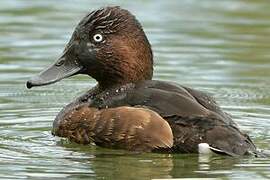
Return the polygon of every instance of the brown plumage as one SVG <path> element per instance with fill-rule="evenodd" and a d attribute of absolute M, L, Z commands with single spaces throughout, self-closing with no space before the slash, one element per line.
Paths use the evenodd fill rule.
<path fill-rule="evenodd" d="M 100 110 L 90 107 L 86 104 L 82 104 L 65 114 L 60 118 L 63 120 L 54 125 L 53 134 L 62 137 L 66 137 L 70 140 L 82 144 L 88 144 L 92 142 L 103 147 L 110 147 L 135 151 L 147 151 L 167 149 L 171 148 L 173 145 L 173 138 L 172 131 L 168 123 L 156 113 L 148 109 L 142 108 L 127 107 L 123 106 L 122 107 L 105 109 Z"/>
<path fill-rule="evenodd" d="M 203 92 L 172 83 L 152 80 L 153 68 L 153 57 L 151 47 L 140 24 L 130 12 L 119 7 L 106 7 L 89 13 L 77 26 L 61 57 L 56 63 L 27 82 L 27 87 L 39 86 L 53 83 L 76 74 L 86 74 L 97 80 L 99 84 L 65 107 L 57 116 L 54 122 L 53 134 L 66 137 L 73 141 L 84 144 L 92 142 L 104 147 L 121 148 L 129 150 L 150 151 L 160 150 L 179 153 L 198 153 L 198 144 L 207 143 L 218 152 L 229 155 L 243 155 L 257 152 L 255 146 L 248 136 L 240 131 L 229 115 L 223 112 L 212 97 Z"/>
<path fill-rule="evenodd" d="M 111 7 L 107 8 L 103 8 L 92 12 L 81 21 L 75 31 L 77 35 L 86 34 L 90 36 L 90 42 L 93 35 L 98 33 L 102 33 L 105 39 L 105 40 L 97 44 L 93 42 L 91 45 L 96 49 L 94 62 L 92 62 L 81 60 L 82 64 L 87 67 L 83 73 L 88 74 L 97 80 L 99 83 L 100 88 L 105 89 L 111 88 L 112 85 L 130 83 L 152 78 L 153 70 L 153 59 L 151 47 L 141 26 L 134 16 L 130 14 L 127 10 L 120 9 L 119 7 Z M 86 37 L 82 37 L 78 38 L 82 42 Z M 80 54 L 84 54 L 81 51 Z"/>

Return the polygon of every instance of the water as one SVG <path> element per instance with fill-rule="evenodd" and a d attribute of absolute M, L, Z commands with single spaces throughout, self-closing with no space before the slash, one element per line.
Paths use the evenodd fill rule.
<path fill-rule="evenodd" d="M 25 86 L 26 80 L 54 61 L 60 54 L 78 21 L 90 10 L 110 4 L 120 5 L 132 11 L 142 23 L 147 34 L 152 44 L 155 56 L 155 79 L 167 80 L 176 82 L 212 93 L 225 111 L 230 113 L 243 130 L 248 132 L 259 148 L 270 149 L 270 42 L 270 3 L 266 0 L 251 1 L 241 0 L 217 1 L 213 0 L 157 1 L 113 1 L 109 2 L 84 0 L 76 1 L 30 0 L 1 0 L 0 5 L 0 177 L 4 179 L 59 179 L 63 178 L 76 179 L 82 178 L 93 179 L 134 179 L 203 177 L 229 179 L 240 178 L 245 179 L 249 178 L 264 179 L 270 178 L 270 159 L 244 157 L 235 159 L 228 157 L 215 156 L 211 157 L 199 157 L 195 155 L 137 154 L 116 150 L 105 149 L 94 146 L 79 146 L 54 137 L 50 134 L 53 119 L 62 107 L 93 86 L 95 81 L 85 76 L 79 76 L 68 79 L 53 85 L 27 90 Z"/>

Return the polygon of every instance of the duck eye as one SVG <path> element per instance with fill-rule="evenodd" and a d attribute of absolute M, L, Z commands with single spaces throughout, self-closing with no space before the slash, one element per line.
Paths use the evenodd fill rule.
<path fill-rule="evenodd" d="M 93 37 L 94 41 L 97 42 L 101 42 L 103 40 L 103 36 L 100 34 L 95 34 Z"/>

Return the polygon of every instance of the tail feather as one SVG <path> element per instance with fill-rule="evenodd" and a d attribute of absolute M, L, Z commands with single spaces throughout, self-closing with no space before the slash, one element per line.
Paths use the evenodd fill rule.
<path fill-rule="evenodd" d="M 213 153 L 223 155 L 236 156 L 235 154 L 219 149 L 211 146 L 207 143 L 202 143 L 198 144 L 198 152 L 201 154 L 209 154 Z"/>
<path fill-rule="evenodd" d="M 270 150 L 258 149 L 254 152 L 249 152 L 249 154 L 256 156 L 254 157 L 263 158 L 270 158 Z"/>

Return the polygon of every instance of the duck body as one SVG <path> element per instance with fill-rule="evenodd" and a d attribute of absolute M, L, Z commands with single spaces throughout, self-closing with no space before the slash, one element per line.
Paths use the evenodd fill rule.
<path fill-rule="evenodd" d="M 203 143 L 207 143 L 212 147 L 219 149 L 225 154 L 234 156 L 235 155 L 242 155 L 256 151 L 256 148 L 248 136 L 240 131 L 237 126 L 227 114 L 222 111 L 214 100 L 208 95 L 206 93 L 168 82 L 162 81 L 149 80 L 136 83 L 131 83 L 100 92 L 97 86 L 74 101 L 63 109 L 56 118 L 54 122 L 53 134 L 60 136 L 64 136 L 59 131 L 60 123 L 63 129 L 69 129 L 62 121 L 72 112 L 77 111 L 76 109 L 81 106 L 81 105 L 98 109 L 107 109 L 119 107 L 133 107 L 149 109 L 159 114 L 164 120 L 168 122 L 173 134 L 173 146 L 165 148 L 151 148 L 151 151 L 163 151 L 179 153 L 198 153 L 198 144 Z M 117 131 L 120 129 L 115 129 L 112 131 Z M 74 121 L 74 119 L 70 119 L 69 121 Z M 164 135 L 160 134 L 161 138 Z M 78 117 L 73 118 L 78 119 Z"/>
<path fill-rule="evenodd" d="M 243 155 L 256 152 L 256 148 L 248 136 L 240 131 L 228 114 L 224 113 L 213 99 L 208 95 L 200 91 L 169 82 L 152 80 L 153 72 L 153 55 L 151 46 L 138 20 L 128 11 L 119 7 L 106 7 L 91 12 L 84 17 L 76 27 L 60 58 L 53 64 L 38 75 L 26 82 L 27 88 L 51 84 L 77 74 L 85 74 L 97 80 L 97 85 L 86 93 L 65 107 L 57 116 L 53 124 L 52 134 L 63 137 L 82 144 L 88 144 L 92 142 L 100 146 L 147 152 L 157 151 L 183 153 L 199 153 L 198 147 L 206 147 L 219 153 L 229 155 Z M 202 150 L 203 153 L 209 150 Z"/>

